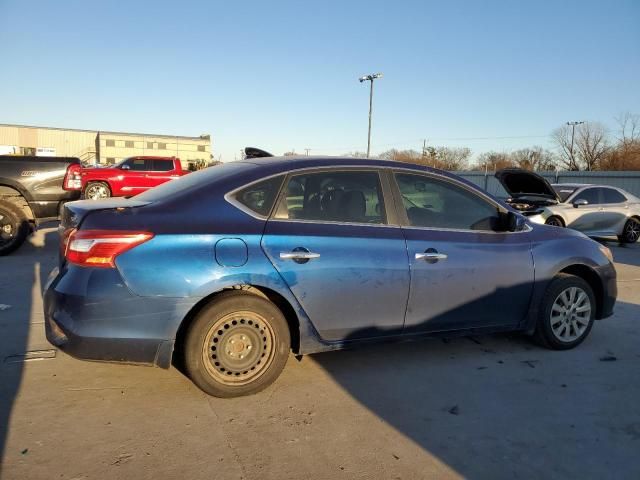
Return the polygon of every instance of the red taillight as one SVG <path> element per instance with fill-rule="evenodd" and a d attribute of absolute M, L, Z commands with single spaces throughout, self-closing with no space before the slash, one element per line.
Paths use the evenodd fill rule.
<path fill-rule="evenodd" d="M 67 228 L 61 233 L 60 244 L 60 252 L 62 257 L 66 256 L 66 251 L 70 236 L 77 230 L 73 228 Z"/>
<path fill-rule="evenodd" d="M 154 234 L 147 232 L 117 231 L 107 230 L 73 230 L 69 236 L 67 243 L 65 257 L 71 263 L 87 267 L 115 268 L 115 260 L 117 256 L 151 239 Z"/>
<path fill-rule="evenodd" d="M 71 164 L 67 169 L 64 179 L 63 184 L 63 190 L 82 190 L 82 182 L 81 177 L 82 169 L 81 165 L 77 164 Z"/>

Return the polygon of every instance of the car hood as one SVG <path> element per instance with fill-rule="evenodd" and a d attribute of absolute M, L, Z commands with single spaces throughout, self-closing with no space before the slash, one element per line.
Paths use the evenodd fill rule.
<path fill-rule="evenodd" d="M 527 197 L 540 197 L 560 201 L 559 197 L 546 179 L 536 173 L 521 169 L 510 168 L 512 169 L 503 169 L 496 172 L 495 176 L 511 197 L 517 199 Z"/>

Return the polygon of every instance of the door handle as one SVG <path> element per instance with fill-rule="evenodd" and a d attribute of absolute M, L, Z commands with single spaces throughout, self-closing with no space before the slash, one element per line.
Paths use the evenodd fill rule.
<path fill-rule="evenodd" d="M 448 257 L 448 255 L 442 253 L 432 252 L 428 252 L 430 253 L 424 252 L 426 253 L 416 253 L 415 255 L 415 259 L 418 260 L 446 260 Z"/>
<path fill-rule="evenodd" d="M 290 252 L 280 252 L 279 257 L 283 260 L 292 260 L 297 263 L 303 264 L 309 261 L 320 257 L 320 253 L 315 253 L 299 247 L 295 249 Z"/>
<path fill-rule="evenodd" d="M 423 260 L 426 262 L 431 264 L 436 263 L 441 260 L 446 260 L 448 257 L 448 255 L 443 253 L 439 253 L 436 249 L 432 248 L 428 248 L 422 253 L 415 253 L 415 260 Z"/>
<path fill-rule="evenodd" d="M 297 252 L 280 252 L 280 259 L 305 259 L 307 260 L 321 257 L 319 253 L 307 252 L 301 251 Z"/>

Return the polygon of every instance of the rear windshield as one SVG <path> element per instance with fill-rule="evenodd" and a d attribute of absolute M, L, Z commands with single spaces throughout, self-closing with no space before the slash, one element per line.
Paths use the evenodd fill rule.
<path fill-rule="evenodd" d="M 556 193 L 559 197 L 561 202 L 565 202 L 570 195 L 577 190 L 577 187 L 571 187 L 559 185 L 552 185 L 553 188 Z"/>
<path fill-rule="evenodd" d="M 169 181 L 136 196 L 135 199 L 140 201 L 153 202 L 164 200 L 176 194 L 189 189 L 214 182 L 229 177 L 242 170 L 255 166 L 249 163 L 233 162 L 214 166 L 196 172 L 187 174 L 175 180 Z"/>

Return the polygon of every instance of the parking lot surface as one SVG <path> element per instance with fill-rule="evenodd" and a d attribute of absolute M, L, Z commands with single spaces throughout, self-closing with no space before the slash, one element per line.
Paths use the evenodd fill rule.
<path fill-rule="evenodd" d="M 543 478 L 640 478 L 640 257 L 640 245 L 623 248 L 611 242 L 619 277 L 619 300 L 614 317 L 597 322 L 589 338 L 575 350 L 563 352 L 543 350 L 519 335 L 500 335 L 391 344 L 316 355 L 297 361 L 292 357 L 277 383 L 258 395 L 230 400 L 211 398 L 200 392 L 178 370 L 82 362 L 55 351 L 44 339 L 41 288 L 56 261 L 58 243 L 54 226 L 40 231 L 17 253 L 0 259 L 0 445 L 1 479 L 78 479 L 101 478 L 144 479 L 296 479 Z"/>

